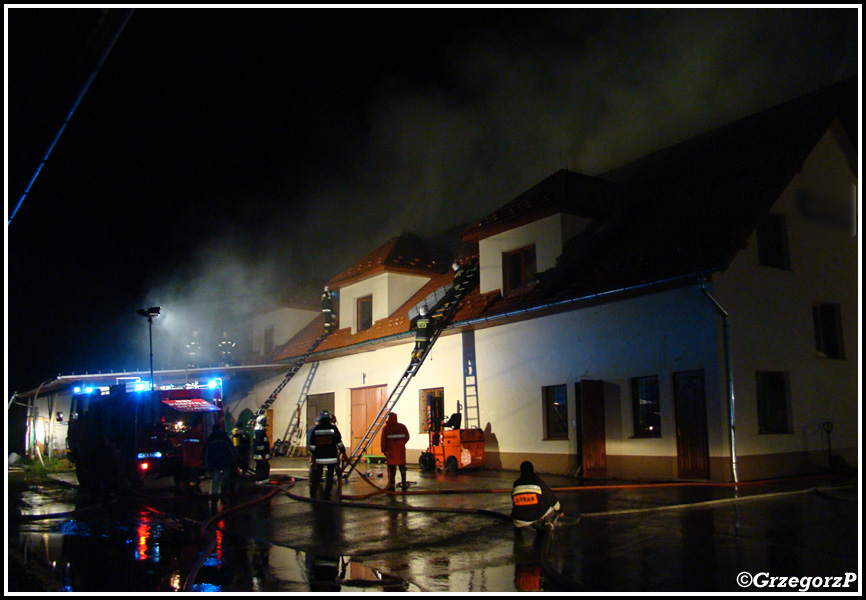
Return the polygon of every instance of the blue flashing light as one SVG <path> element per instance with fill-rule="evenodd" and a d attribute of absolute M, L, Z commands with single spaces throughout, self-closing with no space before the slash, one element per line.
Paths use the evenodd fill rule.
<path fill-rule="evenodd" d="M 139 460 L 151 458 L 162 458 L 162 453 L 157 451 L 158 452 L 153 452 L 140 453 L 136 456 Z"/>
<path fill-rule="evenodd" d="M 92 387 L 85 387 L 84 389 L 84 393 L 89 394 L 91 394 L 94 390 L 94 388 Z"/>
<path fill-rule="evenodd" d="M 213 380 L 212 380 L 208 383 L 208 387 L 212 389 L 214 389 L 217 387 L 222 387 L 222 383 L 221 378 L 217 378 Z"/>
<path fill-rule="evenodd" d="M 145 391 L 150 389 L 150 383 L 148 382 L 139 382 L 135 384 L 134 389 L 135 392 Z"/>
<path fill-rule="evenodd" d="M 76 385 L 73 389 L 74 394 L 78 394 L 82 392 L 81 387 L 77 386 Z"/>

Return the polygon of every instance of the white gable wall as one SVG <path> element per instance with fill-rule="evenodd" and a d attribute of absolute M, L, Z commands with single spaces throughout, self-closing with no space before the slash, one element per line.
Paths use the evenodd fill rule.
<path fill-rule="evenodd" d="M 282 308 L 254 318 L 253 323 L 253 353 L 261 355 L 264 351 L 264 331 L 270 326 L 274 326 L 274 349 L 286 343 L 311 322 L 319 313 L 315 311 L 287 308 Z"/>
<path fill-rule="evenodd" d="M 827 441 L 821 423 L 832 420 L 834 426 L 831 436 L 832 452 L 842 454 L 849 463 L 855 463 L 859 441 L 857 427 L 858 401 L 858 326 L 857 239 L 848 232 L 801 216 L 797 203 L 797 190 L 801 187 L 832 195 L 852 194 L 856 181 L 833 134 L 828 132 L 808 158 L 801 173 L 794 179 L 775 204 L 772 212 L 786 215 L 791 271 L 759 266 L 756 234 L 715 285 L 717 298 L 731 315 L 731 332 L 737 413 L 737 449 L 743 479 L 778 475 L 781 466 L 810 468 L 809 463 L 827 465 Z M 790 385 L 790 420 L 793 426 L 790 434 L 759 434 L 755 374 L 758 370 L 780 371 L 788 374 Z M 845 359 L 830 359 L 817 356 L 811 307 L 817 302 L 837 303 L 841 306 Z"/>
<path fill-rule="evenodd" d="M 540 272 L 555 266 L 556 260 L 562 253 L 564 242 L 575 235 L 591 221 L 587 219 L 562 213 L 552 215 L 481 240 L 479 244 L 480 292 L 485 293 L 502 289 L 502 254 L 534 244 L 536 248 L 536 270 Z"/>
<path fill-rule="evenodd" d="M 357 299 L 372 295 L 373 322 L 389 317 L 431 279 L 427 277 L 395 273 L 383 273 L 339 289 L 339 295 L 340 308 L 339 315 L 339 328 L 351 327 L 352 334 L 357 332 L 357 326 L 356 303 Z"/>

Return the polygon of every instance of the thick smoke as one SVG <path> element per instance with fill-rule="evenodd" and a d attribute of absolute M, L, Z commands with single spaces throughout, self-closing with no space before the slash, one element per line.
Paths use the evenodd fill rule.
<path fill-rule="evenodd" d="M 142 306 L 157 306 L 161 308 L 160 316 L 153 320 L 154 369 L 185 367 L 190 364 L 200 367 L 217 365 L 222 360 L 217 346 L 225 337 L 238 344 L 233 352 L 235 365 L 252 351 L 252 318 L 280 306 L 289 291 L 302 289 L 289 278 L 290 264 L 281 264 L 253 254 L 237 242 L 223 237 L 214 237 L 205 242 L 188 261 L 173 272 L 160 276 L 142 301 Z M 195 360 L 188 357 L 188 345 L 194 338 L 201 347 L 200 355 Z M 143 328 L 137 337 L 142 341 L 137 346 L 138 354 L 148 353 L 148 341 Z"/>
<path fill-rule="evenodd" d="M 854 74 L 857 42 L 856 12 L 848 10 L 849 24 L 841 32 L 831 10 L 687 10 L 586 12 L 580 10 L 551 12 L 548 19 L 528 21 L 526 28 L 478 30 L 466 41 L 445 49 L 450 67 L 447 83 L 418 86 L 410 78 L 382 81 L 368 103 L 369 137 L 356 142 L 355 172 L 341 180 L 327 179 L 311 198 L 303 221 L 293 225 L 291 236 L 300 248 L 310 248 L 328 277 L 403 230 L 428 235 L 479 219 L 562 167 L 596 175 L 657 150 Z"/>
<path fill-rule="evenodd" d="M 257 229 L 251 234 L 260 251 L 251 256 L 245 243 L 204 244 L 182 271 L 164 277 L 146 298 L 167 308 L 153 336 L 161 354 L 182 347 L 194 328 L 213 337 L 228 327 L 238 337 L 249 334 L 244 317 L 262 308 L 261 299 L 278 292 L 293 291 L 299 283 L 313 290 L 386 241 L 406 230 L 426 237 L 478 220 L 560 168 L 596 175 L 661 148 L 833 82 L 856 71 L 857 11 L 846 11 L 850 19 L 840 27 L 839 10 L 689 10 L 552 11 L 518 26 L 480 28 L 465 36 L 455 36 L 442 51 L 443 76 L 420 83 L 416 74 L 394 74 L 370 87 L 361 135 L 343 141 L 344 165 L 321 165 L 321 176 L 308 182 L 300 194 L 294 185 L 248 209 L 258 214 Z"/>

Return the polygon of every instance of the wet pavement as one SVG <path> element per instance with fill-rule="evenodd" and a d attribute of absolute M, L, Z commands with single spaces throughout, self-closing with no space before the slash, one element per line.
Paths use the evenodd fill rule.
<path fill-rule="evenodd" d="M 28 490 L 10 509 L 9 545 L 18 561 L 39 569 L 43 582 L 65 591 L 258 591 L 281 592 L 323 591 L 508 592 L 522 591 L 663 592 L 794 592 L 802 589 L 845 592 L 860 591 L 859 482 L 850 476 L 826 476 L 732 485 L 586 481 L 558 476 L 543 476 L 557 492 L 567 516 L 551 536 L 515 532 L 509 521 L 511 485 L 518 473 L 482 469 L 454 474 L 409 471 L 410 488 L 404 493 L 382 493 L 386 478 L 379 468 L 371 467 L 369 481 L 355 473 L 341 491 L 341 502 L 310 501 L 306 459 L 282 458 L 272 461 L 271 485 L 248 485 L 245 491 L 214 507 L 205 499 L 178 498 L 173 487 L 147 489 L 131 501 L 101 505 L 77 493 L 71 473 L 65 487 Z"/>

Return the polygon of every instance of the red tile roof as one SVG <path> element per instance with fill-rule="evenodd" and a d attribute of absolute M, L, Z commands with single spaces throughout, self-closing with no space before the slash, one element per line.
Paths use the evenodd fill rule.
<path fill-rule="evenodd" d="M 433 244 L 409 233 L 405 233 L 393 238 L 348 268 L 328 282 L 329 287 L 336 289 L 380 272 L 398 272 L 428 275 L 445 272 L 449 268 L 451 258 Z"/>

